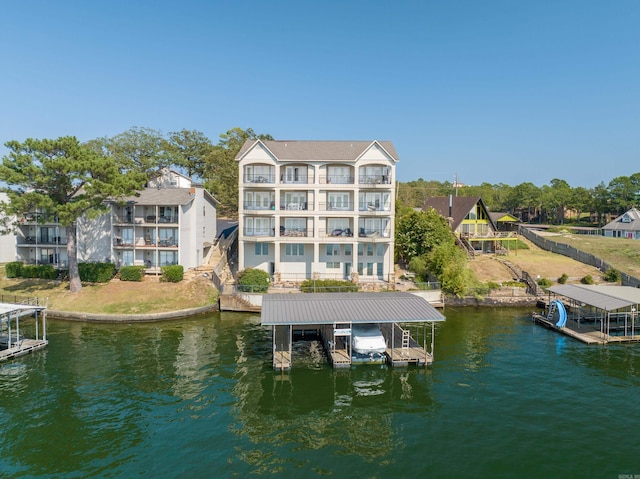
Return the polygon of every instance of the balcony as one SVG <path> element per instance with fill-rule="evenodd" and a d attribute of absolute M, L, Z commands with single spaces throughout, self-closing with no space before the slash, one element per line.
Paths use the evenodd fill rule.
<path fill-rule="evenodd" d="M 271 174 L 245 174 L 243 179 L 244 183 L 257 184 L 255 185 L 268 184 L 275 184 L 275 175 Z"/>
<path fill-rule="evenodd" d="M 23 245 L 30 245 L 47 246 L 51 246 L 66 245 L 67 243 L 66 237 L 44 237 L 26 236 L 23 238 L 18 238 L 18 246 Z"/>
<path fill-rule="evenodd" d="M 265 228 L 244 228 L 242 232 L 244 236 L 249 237 L 274 237 L 275 233 L 274 228 L 267 229 Z"/>
<path fill-rule="evenodd" d="M 349 228 L 342 229 L 340 228 L 336 228 L 332 229 L 319 229 L 319 237 L 329 237 L 336 238 L 340 237 L 349 238 L 353 237 L 353 231 Z"/>
<path fill-rule="evenodd" d="M 327 175 L 325 176 L 320 176 L 319 179 L 320 184 L 354 184 L 355 179 L 353 175 Z"/>
<path fill-rule="evenodd" d="M 391 185 L 391 179 L 390 175 L 382 174 L 380 175 L 359 175 L 359 184 L 364 185 Z"/>
<path fill-rule="evenodd" d="M 279 237 L 295 237 L 297 238 L 302 237 L 308 237 L 312 236 L 312 232 L 305 228 L 287 228 L 284 226 L 280 226 L 280 232 Z"/>
<path fill-rule="evenodd" d="M 296 185 L 303 184 L 309 184 L 309 176 L 307 175 L 301 175 L 297 177 L 290 177 L 286 175 L 282 174 L 281 176 L 280 174 L 280 183 L 285 185 L 290 184 Z"/>
<path fill-rule="evenodd" d="M 304 202 L 293 202 L 285 204 L 283 203 L 280 204 L 280 208 L 281 210 L 292 211 L 306 211 L 308 206 L 306 201 Z"/>
<path fill-rule="evenodd" d="M 381 229 L 369 229 L 360 227 L 358 231 L 358 237 L 363 238 L 389 238 L 389 231 Z"/>
<path fill-rule="evenodd" d="M 243 209 L 249 211 L 268 211 L 275 210 L 275 202 L 271 201 L 270 200 L 269 205 L 265 205 L 263 201 L 245 201 L 243 204 Z"/>
<path fill-rule="evenodd" d="M 327 202 L 329 203 L 324 202 L 320 202 L 318 206 L 319 206 L 319 211 L 333 211 L 338 212 L 343 211 L 345 212 L 354 211 L 354 203 L 347 203 L 341 202 L 343 203 Z"/>
<path fill-rule="evenodd" d="M 364 212 L 376 213 L 377 212 L 390 212 L 390 206 L 377 203 L 373 203 L 361 202 L 359 205 L 359 211 Z"/>

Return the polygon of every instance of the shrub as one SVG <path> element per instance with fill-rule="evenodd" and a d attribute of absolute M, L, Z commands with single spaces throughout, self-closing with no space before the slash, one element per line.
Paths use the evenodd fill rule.
<path fill-rule="evenodd" d="M 568 275 L 565 273 L 563 273 L 557 280 L 559 284 L 564 284 L 566 283 L 568 279 Z"/>
<path fill-rule="evenodd" d="M 594 281 L 591 275 L 586 275 L 581 279 L 581 283 L 584 284 L 591 285 L 589 284 L 594 284 Z"/>
<path fill-rule="evenodd" d="M 124 266 L 120 268 L 119 273 L 120 280 L 125 281 L 134 281 L 138 282 L 142 281 L 144 274 L 144 266 Z"/>
<path fill-rule="evenodd" d="M 489 281 L 488 283 L 487 281 L 487 286 L 489 289 L 490 290 L 495 290 L 500 289 L 501 285 L 495 282 L 491 281 Z"/>
<path fill-rule="evenodd" d="M 622 280 L 622 276 L 620 272 L 617 270 L 613 268 L 608 268 L 604 276 L 605 281 L 610 282 L 619 282 Z"/>
<path fill-rule="evenodd" d="M 111 280 L 114 276 L 116 271 L 115 264 L 111 263 L 79 263 L 78 266 L 79 274 L 81 281 L 97 283 L 105 283 Z"/>
<path fill-rule="evenodd" d="M 176 283 L 182 281 L 184 276 L 184 269 L 182 265 L 166 265 L 161 268 L 162 274 L 161 281 L 167 282 L 171 282 Z"/>
<path fill-rule="evenodd" d="M 503 286 L 512 287 L 526 288 L 527 286 L 527 284 L 523 282 L 519 281 L 507 281 L 502 283 Z"/>
<path fill-rule="evenodd" d="M 259 293 L 265 292 L 268 290 L 270 277 L 268 273 L 259 269 L 248 268 L 238 273 L 237 278 L 238 287 L 239 291 Z"/>
<path fill-rule="evenodd" d="M 23 265 L 21 269 L 21 277 L 26 278 L 38 278 L 39 276 L 39 266 L 35 265 Z"/>
<path fill-rule="evenodd" d="M 552 281 L 547 278 L 541 278 L 537 280 L 537 284 L 542 287 L 545 288 L 546 288 L 552 285 Z"/>
<path fill-rule="evenodd" d="M 58 276 L 58 272 L 52 265 L 48 264 L 46 265 L 39 265 L 37 271 L 38 277 L 42 279 L 46 279 L 50 280 L 54 279 Z"/>
<path fill-rule="evenodd" d="M 5 265 L 5 270 L 7 278 L 17 278 L 22 276 L 22 271 L 23 263 L 19 262 L 10 262 Z"/>
<path fill-rule="evenodd" d="M 346 280 L 319 280 L 307 279 L 301 285 L 301 291 L 306 293 L 315 292 L 358 292 L 358 285 Z"/>

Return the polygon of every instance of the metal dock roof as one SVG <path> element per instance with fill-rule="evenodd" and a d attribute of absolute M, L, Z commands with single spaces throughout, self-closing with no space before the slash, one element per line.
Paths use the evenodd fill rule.
<path fill-rule="evenodd" d="M 597 308 L 602 310 L 611 311 L 640 304 L 640 289 L 627 286 L 582 285 L 559 285 L 548 288 L 548 291 Z"/>
<path fill-rule="evenodd" d="M 444 321 L 446 318 L 423 298 L 414 294 L 402 292 L 387 292 L 383 293 L 306 293 L 272 294 L 264 295 L 262 304 L 261 325 L 286 325 L 332 324 L 338 322 L 369 323 L 410 322 L 425 322 Z"/>

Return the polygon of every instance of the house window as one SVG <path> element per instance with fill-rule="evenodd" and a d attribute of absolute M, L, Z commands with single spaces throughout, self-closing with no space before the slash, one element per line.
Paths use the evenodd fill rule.
<path fill-rule="evenodd" d="M 346 244 L 344 245 L 345 251 L 345 256 L 351 256 L 352 254 L 352 245 L 350 244 Z"/>
<path fill-rule="evenodd" d="M 133 252 L 132 250 L 128 250 L 126 251 L 122 251 L 122 265 L 125 266 L 132 266 L 134 261 L 134 257 Z"/>
<path fill-rule="evenodd" d="M 295 244 L 286 244 L 285 247 L 285 255 L 288 256 L 303 256 L 304 254 L 304 244 L 297 244 L 293 243 Z"/>
<path fill-rule="evenodd" d="M 258 256 L 264 255 L 268 255 L 268 243 L 256 243 L 255 246 L 255 255 Z"/>
<path fill-rule="evenodd" d="M 326 268 L 329 269 L 339 269 L 340 267 L 340 262 L 327 262 L 326 264 Z"/>
<path fill-rule="evenodd" d="M 367 256 L 373 256 L 374 250 L 374 244 L 370 243 L 368 244 L 367 245 Z"/>
<path fill-rule="evenodd" d="M 364 244 L 360 243 L 358 245 L 358 256 L 363 256 L 363 249 L 364 251 L 363 245 Z"/>
<path fill-rule="evenodd" d="M 368 276 L 372 276 L 373 274 L 373 263 L 369 262 L 371 263 L 367 263 L 367 274 Z"/>
<path fill-rule="evenodd" d="M 159 251 L 159 262 L 160 266 L 174 265 L 177 264 L 177 252 L 175 251 Z"/>
<path fill-rule="evenodd" d="M 328 193 L 328 210 L 350 210 L 350 202 L 349 193 L 338 192 Z"/>
<path fill-rule="evenodd" d="M 377 256 L 382 257 L 384 256 L 385 252 L 385 245 L 380 243 L 381 244 L 377 244 Z"/>
<path fill-rule="evenodd" d="M 336 244 L 327 244 L 326 247 L 326 255 L 329 256 L 336 256 L 340 255 L 340 246 Z"/>
<path fill-rule="evenodd" d="M 358 273 L 361 275 L 363 275 L 363 271 L 364 271 L 363 267 L 363 263 L 359 262 L 358 265 Z"/>

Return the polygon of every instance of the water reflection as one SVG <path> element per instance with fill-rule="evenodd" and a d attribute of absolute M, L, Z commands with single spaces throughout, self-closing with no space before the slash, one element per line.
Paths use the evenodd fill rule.
<path fill-rule="evenodd" d="M 395 461 L 395 451 L 403 447 L 404 437 L 397 432 L 396 414 L 406 408 L 426 412 L 431 411 L 437 407 L 430 394 L 430 373 L 422 367 L 396 370 L 380 365 L 364 365 L 343 370 L 334 370 L 327 362 L 316 341 L 298 341 L 295 347 L 294 367 L 288 374 L 271 370 L 270 353 L 254 361 L 263 362 L 258 375 L 252 366 L 253 375 L 244 374 L 243 366 L 239 364 L 238 384 L 233 388 L 237 399 L 233 412 L 236 419 L 232 429 L 237 435 L 249 438 L 253 448 L 237 450 L 235 458 L 251 466 L 256 473 L 278 472 L 283 464 L 300 463 L 298 467 L 309 466 L 314 452 L 326 451 L 341 457 L 355 456 L 367 462 L 378 463 L 391 463 Z"/>

